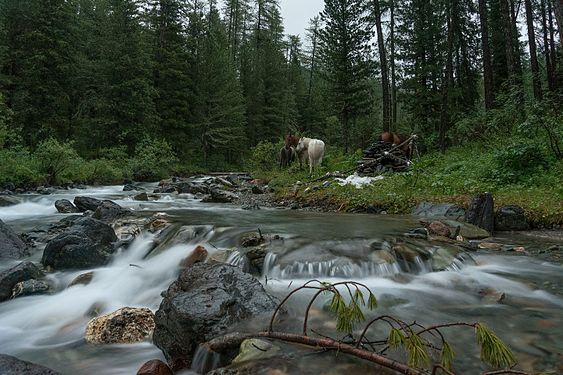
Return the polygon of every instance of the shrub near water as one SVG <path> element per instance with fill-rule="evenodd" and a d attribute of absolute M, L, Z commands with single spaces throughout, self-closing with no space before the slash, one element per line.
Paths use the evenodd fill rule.
<path fill-rule="evenodd" d="M 138 143 L 135 149 L 134 157 L 130 160 L 129 165 L 133 178 L 137 180 L 155 180 L 167 177 L 171 174 L 178 160 L 170 144 L 163 140 L 146 137 Z"/>

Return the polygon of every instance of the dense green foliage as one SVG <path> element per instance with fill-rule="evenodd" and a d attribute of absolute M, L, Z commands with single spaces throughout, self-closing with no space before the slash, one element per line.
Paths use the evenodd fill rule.
<path fill-rule="evenodd" d="M 428 153 L 474 142 L 486 142 L 495 158 L 487 177 L 500 183 L 521 183 L 547 172 L 563 157 L 561 114 L 563 79 L 559 9 L 553 1 L 526 1 L 525 13 L 513 1 L 469 0 L 326 0 L 322 13 L 313 18 L 303 37 L 284 34 L 279 0 L 58 0 L 25 2 L 14 0 L 0 0 L 0 151 L 3 155 L 1 181 L 22 184 L 63 182 L 67 180 L 108 182 L 126 177 L 147 179 L 194 170 L 275 166 L 279 149 L 264 144 L 278 142 L 288 131 L 323 139 L 334 154 L 338 148 L 346 153 L 370 145 L 383 129 L 420 134 L 420 149 Z M 525 25 L 531 38 L 525 46 L 522 31 Z M 8 160 L 19 160 L 18 165 L 9 165 Z"/>

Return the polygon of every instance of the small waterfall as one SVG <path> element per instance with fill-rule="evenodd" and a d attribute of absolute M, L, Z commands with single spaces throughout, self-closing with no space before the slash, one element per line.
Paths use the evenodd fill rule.
<path fill-rule="evenodd" d="M 235 266 L 241 268 L 244 272 L 248 272 L 250 268 L 250 261 L 246 255 L 237 250 L 232 252 L 227 259 L 227 263 Z"/>
<path fill-rule="evenodd" d="M 199 374 L 204 374 L 220 367 L 220 354 L 210 350 L 201 344 L 196 351 L 192 364 L 191 370 L 196 372 Z"/>

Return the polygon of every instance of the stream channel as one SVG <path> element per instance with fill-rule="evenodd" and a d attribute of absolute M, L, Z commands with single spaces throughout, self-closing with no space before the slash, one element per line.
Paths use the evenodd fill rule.
<path fill-rule="evenodd" d="M 54 202 L 59 199 L 72 199 L 77 195 L 108 199 L 148 217 L 158 212 L 165 213 L 176 229 L 152 256 L 144 257 L 154 240 L 154 234 L 142 232 L 126 250 L 117 252 L 109 265 L 97 269 L 91 284 L 66 288 L 72 279 L 89 270 L 54 272 L 47 276 L 55 288 L 52 294 L 22 297 L 0 303 L 0 352 L 49 367 L 64 374 L 134 374 L 147 359 L 164 358 L 159 349 L 150 343 L 127 345 L 89 345 L 83 339 L 89 310 L 95 303 L 102 307 L 101 313 L 108 313 L 125 306 L 158 309 L 162 293 L 175 279 L 179 272 L 178 264 L 196 244 L 203 244 L 211 254 L 238 246 L 241 236 L 258 228 L 265 234 L 280 236 L 283 240 L 274 241 L 266 258 L 261 281 L 268 291 L 280 297 L 311 278 L 325 281 L 356 280 L 369 286 L 379 300 L 378 314 L 387 314 L 423 324 L 454 322 L 485 322 L 515 351 L 521 369 L 528 371 L 563 371 L 563 267 L 559 262 L 528 255 L 480 249 L 465 256 L 439 244 L 426 241 L 414 242 L 412 246 L 434 255 L 428 260 L 415 259 L 407 269 L 392 259 L 376 254 L 373 247 L 395 242 L 411 229 L 419 226 L 417 217 L 402 216 L 323 213 L 274 208 L 246 211 L 235 205 L 203 203 L 189 195 L 160 194 L 158 199 L 142 203 L 132 199 L 136 192 L 123 192 L 123 185 L 73 190 L 62 190 L 50 195 L 26 194 L 12 196 L 20 202 L 11 207 L 0 207 L 0 218 L 18 233 L 26 233 L 37 227 L 55 223 L 66 215 L 56 212 Z M 473 329 L 457 328 L 446 332 L 457 354 L 455 370 L 463 374 L 478 373 L 485 368 L 480 363 Z M 303 371 L 317 374 L 366 373 L 359 361 L 326 354 L 305 356 L 298 361 Z M 506 233 L 498 241 L 523 246 L 530 253 L 563 244 L 560 238 L 540 237 Z M 324 310 L 321 301 L 311 322 L 314 329 L 332 333 L 333 321 Z M 298 329 L 307 296 L 301 296 L 289 308 Z M 43 249 L 39 246 L 28 260 L 40 262 Z M 0 271 L 15 265 L 20 261 L 0 261 Z M 229 259 L 242 267 L 246 261 L 235 253 Z M 177 236 L 185 238 L 185 231 L 192 233 L 187 241 L 174 241 Z M 156 185 L 145 184 L 144 188 L 150 192 Z"/>

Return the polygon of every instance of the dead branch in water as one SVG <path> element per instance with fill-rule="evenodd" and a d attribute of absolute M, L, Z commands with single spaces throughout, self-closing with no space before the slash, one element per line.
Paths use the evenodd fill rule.
<path fill-rule="evenodd" d="M 366 321 L 361 307 L 366 307 L 370 310 L 376 309 L 377 303 L 376 298 L 366 285 L 353 281 L 332 283 L 327 283 L 316 280 L 311 280 L 290 292 L 278 305 L 271 317 L 267 331 L 252 333 L 232 333 L 214 339 L 201 345 L 209 352 L 222 353 L 240 346 L 243 341 L 250 338 L 259 338 L 277 340 L 327 350 L 332 350 L 358 357 L 402 374 L 414 375 L 445 374 L 454 375 L 453 369 L 454 352 L 440 330 L 451 328 L 469 327 L 475 331 L 478 345 L 481 349 L 481 357 L 483 361 L 500 370 L 486 372 L 482 375 L 512 374 L 523 375 L 528 373 L 512 369 L 515 364 L 514 356 L 501 340 L 483 324 L 462 322 L 439 324 L 425 327 L 415 322 L 409 324 L 398 318 L 387 315 L 378 316 L 367 323 L 358 338 L 354 338 L 353 332 L 356 325 Z M 303 290 L 315 290 L 306 307 L 301 334 L 274 331 L 276 317 L 283 307 L 294 295 Z M 348 333 L 346 341 L 335 339 L 312 330 L 318 337 L 309 336 L 308 320 L 311 308 L 321 295 L 332 295 L 328 308 L 336 315 L 337 330 Z M 384 323 L 389 329 L 388 336 L 377 340 L 366 340 L 367 332 L 378 322 Z M 408 363 L 398 361 L 383 354 L 390 348 L 403 349 L 408 355 Z M 435 358 L 438 353 L 440 358 Z"/>

